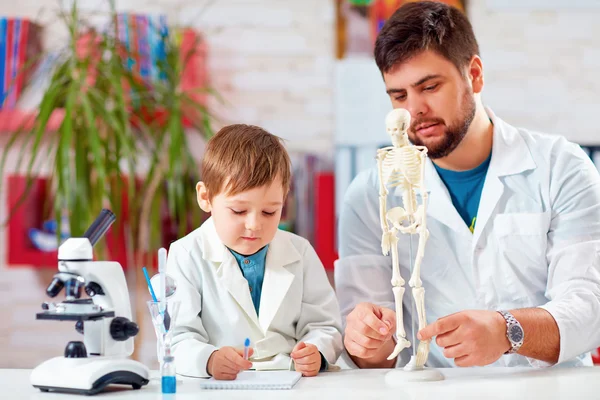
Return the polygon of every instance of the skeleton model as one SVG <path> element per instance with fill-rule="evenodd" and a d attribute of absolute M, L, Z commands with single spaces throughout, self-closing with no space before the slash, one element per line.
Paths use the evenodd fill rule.
<path fill-rule="evenodd" d="M 394 358 L 405 348 L 410 346 L 404 327 L 402 302 L 405 282 L 400 273 L 397 246 L 398 240 L 396 233 L 419 235 L 419 242 L 413 271 L 409 282 L 417 309 L 419 330 L 425 327 L 426 323 L 424 300 L 424 291 L 420 277 L 420 267 L 429 233 L 426 227 L 426 210 L 428 194 L 424 185 L 424 170 L 427 153 L 426 146 L 412 146 L 408 140 L 407 131 L 410 124 L 410 113 L 404 109 L 394 109 L 386 116 L 386 129 L 392 140 L 393 145 L 378 150 L 377 155 L 379 182 L 380 216 L 382 231 L 382 250 L 384 255 L 388 255 L 391 248 L 393 268 L 392 284 L 396 311 L 396 346 L 388 358 L 390 360 Z M 418 347 L 416 356 L 412 357 L 405 369 L 410 370 L 422 369 L 428 356 L 430 341 L 421 341 Z M 402 188 L 403 207 L 395 207 L 387 211 L 387 186 Z M 420 191 L 423 204 L 417 205 L 416 190 Z"/>

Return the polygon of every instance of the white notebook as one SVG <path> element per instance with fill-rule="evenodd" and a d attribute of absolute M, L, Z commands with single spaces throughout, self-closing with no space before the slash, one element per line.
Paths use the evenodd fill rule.
<path fill-rule="evenodd" d="M 301 379 L 302 373 L 295 371 L 241 371 L 235 380 L 218 380 L 211 378 L 203 381 L 199 384 L 202 389 L 222 390 L 281 390 L 292 389 L 295 384 Z"/>

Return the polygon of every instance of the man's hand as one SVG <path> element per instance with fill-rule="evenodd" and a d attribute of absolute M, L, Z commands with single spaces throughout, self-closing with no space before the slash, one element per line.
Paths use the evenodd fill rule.
<path fill-rule="evenodd" d="M 472 310 L 460 312 L 443 317 L 419 331 L 417 336 L 419 340 L 426 340 L 436 337 L 436 343 L 443 348 L 443 353 L 445 357 L 454 359 L 455 364 L 460 367 L 483 366 L 493 363 L 501 357 L 511 346 L 506 335 L 506 323 L 503 317 L 496 311 Z"/>
<path fill-rule="evenodd" d="M 295 370 L 302 373 L 303 376 L 308 377 L 316 376 L 320 370 L 321 364 L 321 355 L 317 347 L 312 344 L 306 344 L 303 342 L 299 342 L 294 348 L 290 355 L 290 357 L 294 360 L 295 366 Z"/>
<path fill-rule="evenodd" d="M 252 364 L 251 362 L 243 358 L 243 350 L 239 350 L 232 347 L 223 347 L 212 353 L 207 364 L 207 372 L 217 380 L 234 380 L 239 372 L 251 368 Z M 250 357 L 254 351 L 250 347 L 248 355 Z"/>
<path fill-rule="evenodd" d="M 395 360 L 388 361 L 387 358 L 392 352 L 395 344 L 391 336 L 395 333 L 396 327 L 396 317 L 395 312 L 387 308 L 382 307 L 369 303 L 360 303 L 355 308 L 347 317 L 347 321 L 344 338 L 344 344 L 346 349 L 356 364 L 361 368 L 369 367 L 376 368 L 387 367 L 389 368 L 394 366 Z"/>

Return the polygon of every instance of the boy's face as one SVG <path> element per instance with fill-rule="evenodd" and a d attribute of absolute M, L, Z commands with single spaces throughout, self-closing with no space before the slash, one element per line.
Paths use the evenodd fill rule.
<path fill-rule="evenodd" d="M 210 212 L 220 239 L 226 246 L 240 254 L 247 255 L 253 254 L 272 241 L 276 233 L 280 221 L 284 198 L 284 190 L 281 182 L 278 178 L 272 184 L 252 189 L 232 196 L 225 193 L 219 193 L 210 200 L 203 181 L 197 184 L 197 196 L 200 207 L 206 212 Z"/>

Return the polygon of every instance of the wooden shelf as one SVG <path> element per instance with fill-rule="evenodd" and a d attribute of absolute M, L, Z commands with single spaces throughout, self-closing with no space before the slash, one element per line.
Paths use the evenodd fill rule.
<path fill-rule="evenodd" d="M 31 130 L 33 126 L 33 122 L 36 116 L 36 112 L 32 111 L 26 111 L 15 109 L 10 110 L 0 110 L 0 135 L 13 133 L 19 130 Z M 56 132 L 61 124 L 65 115 L 64 110 L 56 110 L 51 116 L 46 129 L 47 132 Z M 156 119 L 160 125 L 166 123 L 167 116 L 166 112 L 157 112 L 153 118 L 156 122 Z M 195 126 L 190 119 L 186 117 L 183 117 L 183 124 L 185 128 L 192 128 Z M 132 125 L 136 125 L 132 120 Z"/>

